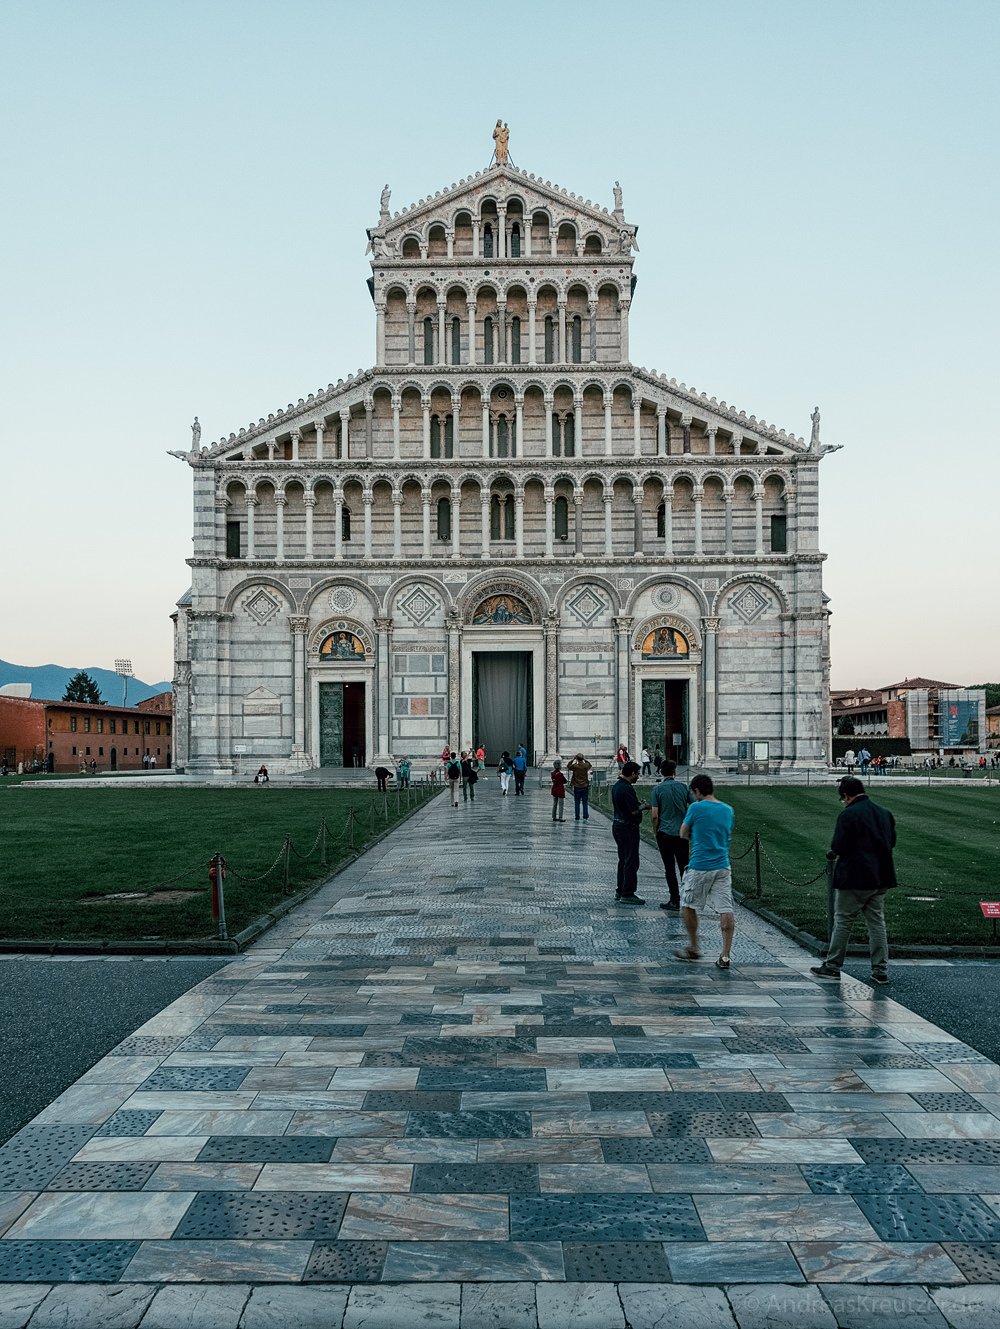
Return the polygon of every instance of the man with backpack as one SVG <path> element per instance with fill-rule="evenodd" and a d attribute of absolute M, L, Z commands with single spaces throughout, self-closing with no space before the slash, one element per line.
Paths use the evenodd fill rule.
<path fill-rule="evenodd" d="M 525 779 L 528 766 L 524 747 L 522 745 L 512 760 L 515 786 L 515 795 L 523 795 Z"/>
<path fill-rule="evenodd" d="M 451 750 L 448 755 L 448 760 L 445 765 L 445 777 L 449 786 L 452 807 L 458 807 L 458 789 L 462 776 L 462 768 L 455 752 Z"/>

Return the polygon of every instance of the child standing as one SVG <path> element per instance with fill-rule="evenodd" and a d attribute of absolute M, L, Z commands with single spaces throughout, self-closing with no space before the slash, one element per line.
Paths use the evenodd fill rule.
<path fill-rule="evenodd" d="M 551 777 L 551 790 L 553 802 L 552 820 L 562 822 L 564 817 L 566 778 L 561 769 L 562 762 L 558 759 L 554 762 Z"/>

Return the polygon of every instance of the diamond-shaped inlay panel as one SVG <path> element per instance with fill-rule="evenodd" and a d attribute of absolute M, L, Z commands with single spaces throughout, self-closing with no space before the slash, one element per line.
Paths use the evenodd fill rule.
<path fill-rule="evenodd" d="M 765 596 L 753 585 L 748 585 L 737 592 L 730 601 L 731 607 L 746 623 L 753 623 L 763 615 L 771 605 L 771 600 Z"/>
<path fill-rule="evenodd" d="M 589 586 L 584 586 L 567 604 L 567 609 L 585 626 L 591 626 L 602 613 L 606 612 L 608 605 L 606 599 Z"/>
<path fill-rule="evenodd" d="M 399 610 L 417 626 L 422 626 L 440 607 L 439 599 L 422 586 L 418 584 L 411 589 L 397 601 Z"/>
<path fill-rule="evenodd" d="M 264 589 L 260 589 L 243 604 L 243 611 L 255 622 L 261 626 L 265 625 L 280 611 L 280 603 Z"/>

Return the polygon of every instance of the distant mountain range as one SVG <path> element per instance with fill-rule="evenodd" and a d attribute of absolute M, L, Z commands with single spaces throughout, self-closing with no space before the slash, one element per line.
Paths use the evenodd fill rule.
<path fill-rule="evenodd" d="M 0 660 L 0 686 L 10 683 L 31 683 L 33 699 L 61 700 L 71 678 L 82 670 L 91 675 L 99 687 L 103 701 L 110 705 L 122 705 L 123 679 L 112 670 L 82 666 L 66 667 L 53 664 L 35 667 L 27 667 Z M 160 693 L 171 690 L 171 682 L 148 684 L 134 678 L 128 678 L 127 704 L 132 705 Z"/>

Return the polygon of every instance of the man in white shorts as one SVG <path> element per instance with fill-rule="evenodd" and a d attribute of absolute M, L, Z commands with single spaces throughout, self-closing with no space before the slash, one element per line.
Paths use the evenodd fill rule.
<path fill-rule="evenodd" d="M 692 962 L 701 958 L 698 940 L 698 918 L 703 912 L 719 915 L 723 948 L 715 966 L 729 971 L 735 926 L 729 847 L 735 820 L 733 809 L 715 797 L 713 781 L 707 775 L 699 774 L 692 779 L 690 786 L 695 801 L 688 809 L 680 829 L 681 838 L 690 842 L 690 857 L 681 882 L 680 897 L 681 913 L 689 938 L 687 949 L 675 951 L 676 958 Z"/>

